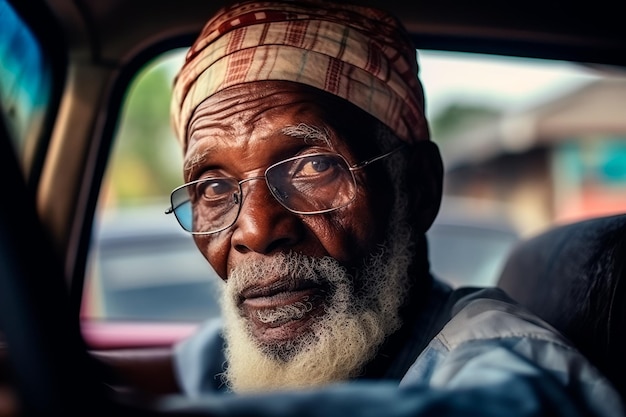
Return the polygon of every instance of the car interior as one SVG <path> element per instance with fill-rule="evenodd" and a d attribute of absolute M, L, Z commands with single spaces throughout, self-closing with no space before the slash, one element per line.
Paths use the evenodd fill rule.
<path fill-rule="evenodd" d="M 193 331 L 195 326 L 174 321 L 114 323 L 85 322 L 86 304 L 100 315 L 98 300 L 86 300 L 87 278 L 100 204 L 126 99 L 138 73 L 158 56 L 189 47 L 210 15 L 220 7 L 223 1 L 102 0 L 0 0 L 0 59 L 3 64 L 0 73 L 0 162 L 5 194 L 0 209 L 0 416 L 37 415 L 203 415 L 202 411 L 190 412 L 184 402 L 163 404 L 157 400 L 179 393 L 170 358 L 173 343 Z M 610 212 L 599 212 L 521 236 L 505 259 L 494 284 L 563 333 L 613 382 L 622 396 L 626 396 L 625 334 L 626 186 L 611 188 L 622 205 Z M 394 12 L 406 25 L 418 50 L 468 53 L 573 63 L 613 78 L 626 79 L 626 29 L 619 4 L 605 0 L 589 3 L 522 1 L 518 2 L 460 1 L 418 2 L 372 0 L 366 2 Z M 626 118 L 620 118 L 606 131 L 626 142 Z M 619 103 L 626 103 L 626 90 L 614 89 Z"/>
<path fill-rule="evenodd" d="M 626 248 L 626 215 L 618 214 L 573 223 L 553 228 L 518 245 L 509 257 L 497 283 L 518 301 L 566 335 L 608 377 L 623 396 L 625 392 L 623 348 L 625 342 L 622 330 L 626 316 L 624 297 L 624 256 Z"/>

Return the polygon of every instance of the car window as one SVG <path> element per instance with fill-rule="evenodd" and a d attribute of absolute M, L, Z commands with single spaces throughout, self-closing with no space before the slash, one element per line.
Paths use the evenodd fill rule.
<path fill-rule="evenodd" d="M 49 109 L 51 97 L 51 67 L 38 40 L 24 21 L 6 0 L 0 0 L 0 69 L 0 110 L 15 149 L 26 170 L 35 149 L 36 142 L 41 136 L 46 113 Z"/>
<path fill-rule="evenodd" d="M 428 233 L 432 273 L 453 285 L 493 285 L 507 255 L 519 239 L 537 233 L 551 225 L 626 210 L 626 136 L 614 131 L 626 112 L 626 79 L 621 75 L 573 63 L 436 51 L 419 51 L 420 64 L 433 140 L 440 146 L 445 166 L 444 197 L 438 219 Z M 159 57 L 139 73 L 128 91 L 99 203 L 83 306 L 85 316 L 108 320 L 161 320 L 197 322 L 218 313 L 219 279 L 172 216 L 165 216 L 170 191 L 182 182 L 182 155 L 168 122 L 170 87 L 185 50 L 176 50 Z"/>
<path fill-rule="evenodd" d="M 114 140 L 111 159 L 106 172 L 99 200 L 88 266 L 82 315 L 93 319 L 197 322 L 217 314 L 217 279 L 213 270 L 196 249 L 191 236 L 180 228 L 173 217 L 163 214 L 169 206 L 169 192 L 182 182 L 182 153 L 169 125 L 169 105 L 173 72 L 185 51 L 172 51 L 147 64 L 131 84 L 121 112 L 121 121 Z"/>

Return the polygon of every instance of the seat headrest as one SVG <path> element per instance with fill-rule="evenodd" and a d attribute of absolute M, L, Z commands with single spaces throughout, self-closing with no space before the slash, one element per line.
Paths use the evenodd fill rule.
<path fill-rule="evenodd" d="M 615 385 L 622 395 L 626 399 L 626 307 L 625 267 L 626 257 L 626 214 L 591 219 L 556 227 L 523 242 L 516 246 L 505 264 L 497 285 L 503 289 L 514 299 L 554 326 L 573 342 Z"/>

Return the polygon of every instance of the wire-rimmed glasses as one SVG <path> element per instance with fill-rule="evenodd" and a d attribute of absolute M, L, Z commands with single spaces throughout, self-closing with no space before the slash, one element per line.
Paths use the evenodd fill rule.
<path fill-rule="evenodd" d="M 344 157 L 335 153 L 317 153 L 295 156 L 273 164 L 266 169 L 264 175 L 238 180 L 231 177 L 208 177 L 189 182 L 173 190 L 171 194 L 171 206 L 167 209 L 166 214 L 174 213 L 177 220 L 184 230 L 193 234 L 201 235 L 217 233 L 230 227 L 235 223 L 240 213 L 243 199 L 242 184 L 254 180 L 264 180 L 273 197 L 284 207 L 291 212 L 298 214 L 319 214 L 339 209 L 351 203 L 356 198 L 356 180 L 354 172 L 399 150 L 404 146 L 400 146 L 388 152 L 354 165 L 350 166 Z"/>

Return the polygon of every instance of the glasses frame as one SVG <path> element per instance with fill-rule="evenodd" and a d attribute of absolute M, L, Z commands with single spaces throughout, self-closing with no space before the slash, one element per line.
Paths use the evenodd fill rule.
<path fill-rule="evenodd" d="M 344 161 L 351 175 L 356 189 L 356 180 L 354 172 L 362 169 L 375 162 L 385 158 L 405 148 L 405 145 L 400 145 L 387 152 L 358 163 L 351 166 L 342 154 L 330 152 L 321 152 L 310 154 L 294 156 L 275 163 L 266 168 L 263 175 L 251 177 L 237 181 L 240 199 L 237 202 L 237 212 L 232 222 L 225 226 L 209 232 L 196 232 L 188 230 L 183 225 L 175 211 L 173 197 L 176 192 L 191 185 L 207 181 L 221 178 L 234 179 L 233 177 L 214 177 L 198 179 L 181 185 L 175 188 L 170 194 L 170 207 L 165 210 L 165 214 L 173 214 L 181 227 L 188 233 L 195 235 L 209 235 L 218 233 L 231 227 L 237 222 L 241 211 L 243 199 L 243 193 L 242 184 L 255 180 L 265 180 L 266 185 L 272 196 L 280 205 L 290 212 L 299 215 L 310 215 L 321 214 L 334 211 L 347 206 L 353 202 L 356 197 L 356 195 L 344 204 L 340 206 L 322 210 L 312 211 L 300 211 L 289 208 L 277 197 L 273 188 L 267 179 L 267 173 L 275 167 L 282 164 L 307 157 L 312 157 L 330 155 L 338 157 Z"/>

